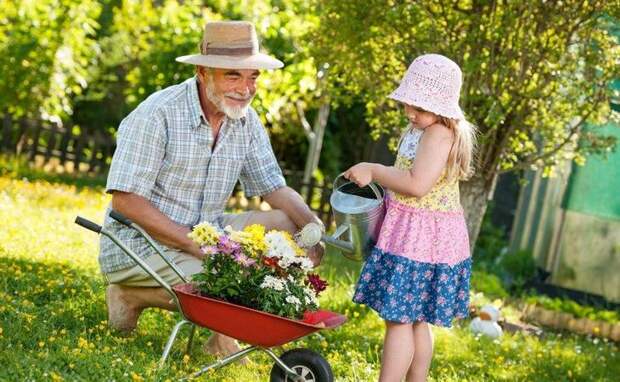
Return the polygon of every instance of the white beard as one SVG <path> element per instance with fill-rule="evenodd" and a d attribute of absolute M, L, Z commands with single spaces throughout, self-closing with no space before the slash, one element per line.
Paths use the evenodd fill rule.
<path fill-rule="evenodd" d="M 230 119 L 239 119 L 246 116 L 251 100 L 252 99 L 248 100 L 247 104 L 243 106 L 228 106 L 222 96 L 218 95 L 215 90 L 215 86 L 209 77 L 206 81 L 205 87 L 206 97 L 222 112 Z"/>

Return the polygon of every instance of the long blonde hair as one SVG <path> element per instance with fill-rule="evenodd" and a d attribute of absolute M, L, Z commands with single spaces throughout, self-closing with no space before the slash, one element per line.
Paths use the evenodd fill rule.
<path fill-rule="evenodd" d="M 464 120 L 459 120 L 438 116 L 440 122 L 454 132 L 454 140 L 447 160 L 445 173 L 448 180 L 467 180 L 473 173 L 473 163 L 474 151 L 476 144 L 476 129 L 472 124 Z"/>

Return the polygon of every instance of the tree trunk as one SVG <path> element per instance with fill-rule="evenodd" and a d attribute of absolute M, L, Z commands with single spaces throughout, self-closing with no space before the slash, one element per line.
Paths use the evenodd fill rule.
<path fill-rule="evenodd" d="M 481 176 L 474 176 L 469 180 L 460 184 L 460 194 L 461 203 L 463 207 L 469 235 L 470 245 L 472 252 L 480 230 L 482 221 L 485 214 L 488 201 L 494 187 L 495 179 L 489 181 Z"/>

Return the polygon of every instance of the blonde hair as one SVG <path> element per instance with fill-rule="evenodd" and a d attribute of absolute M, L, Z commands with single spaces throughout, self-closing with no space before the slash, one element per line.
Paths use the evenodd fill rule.
<path fill-rule="evenodd" d="M 454 141 L 448 156 L 445 173 L 448 180 L 466 180 L 473 174 L 473 154 L 476 144 L 476 131 L 475 126 L 464 120 L 459 120 L 438 116 L 440 122 L 454 132 Z"/>

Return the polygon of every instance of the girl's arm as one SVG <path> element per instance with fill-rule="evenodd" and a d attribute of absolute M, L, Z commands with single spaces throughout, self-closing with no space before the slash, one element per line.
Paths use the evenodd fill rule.
<path fill-rule="evenodd" d="M 443 125 L 436 124 L 426 128 L 422 138 L 411 170 L 401 170 L 391 166 L 386 166 L 375 163 L 361 163 L 352 167 L 344 173 L 345 178 L 350 179 L 362 187 L 374 180 L 383 186 L 398 193 L 416 197 L 421 197 L 428 193 L 440 177 L 445 167 L 454 138 L 452 131 Z"/>

